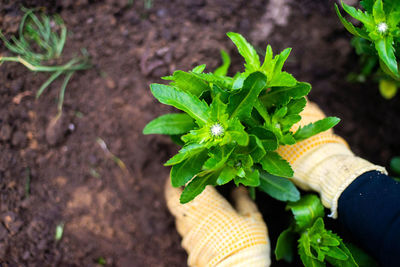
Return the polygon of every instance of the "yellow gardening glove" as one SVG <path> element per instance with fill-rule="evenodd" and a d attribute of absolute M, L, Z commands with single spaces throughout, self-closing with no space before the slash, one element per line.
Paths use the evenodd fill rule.
<path fill-rule="evenodd" d="M 167 205 L 172 214 L 175 216 L 177 229 L 182 238 L 182 245 L 188 254 L 188 265 L 191 266 L 201 267 L 205 266 L 232 267 L 242 266 L 263 267 L 270 265 L 270 246 L 267 232 L 267 228 L 255 204 L 249 197 L 245 188 L 237 188 L 233 193 L 233 197 L 236 206 L 236 210 L 211 186 L 207 186 L 205 190 L 193 200 L 186 204 L 180 204 L 179 199 L 182 190 L 178 188 L 173 188 L 168 180 L 165 190 Z"/>
<path fill-rule="evenodd" d="M 337 218 L 337 206 L 338 200 L 341 194 L 357 177 L 366 172 L 376 170 L 386 174 L 386 170 L 383 167 L 375 165 L 361 158 L 355 156 L 344 139 L 334 134 L 332 129 L 292 145 L 281 146 L 277 152 L 290 163 L 294 171 L 294 183 L 304 190 L 313 190 L 319 193 L 324 206 L 331 209 L 330 217 Z M 316 104 L 308 102 L 305 108 L 301 114 L 302 118 L 300 122 L 293 126 L 292 131 L 296 130 L 300 127 L 324 118 L 325 116 Z"/>

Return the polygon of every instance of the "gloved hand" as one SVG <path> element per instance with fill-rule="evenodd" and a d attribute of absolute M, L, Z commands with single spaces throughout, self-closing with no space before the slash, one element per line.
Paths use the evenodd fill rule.
<path fill-rule="evenodd" d="M 359 176 L 364 173 L 369 171 L 376 170 L 386 174 L 386 170 L 383 167 L 375 165 L 361 158 L 355 156 L 344 139 L 334 134 L 332 129 L 330 129 L 294 145 L 280 146 L 277 152 L 290 163 L 294 171 L 294 183 L 304 190 L 313 190 L 319 193 L 324 206 L 331 209 L 330 217 L 337 218 L 337 206 L 338 200 L 343 191 Z M 308 102 L 305 108 L 301 114 L 302 118 L 300 122 L 293 126 L 292 131 L 296 131 L 298 127 L 303 126 L 326 117 L 316 104 Z"/>
<path fill-rule="evenodd" d="M 192 201 L 186 204 L 180 204 L 179 199 L 182 190 L 178 188 L 173 188 L 168 180 L 166 184 L 165 194 L 168 208 L 175 217 L 177 230 L 182 237 L 182 245 L 188 253 L 188 265 L 199 267 L 205 266 L 232 267 L 242 266 L 263 267 L 270 265 L 270 245 L 267 232 L 267 228 L 255 204 L 249 197 L 245 188 L 238 188 L 233 191 L 233 197 L 236 206 L 236 210 L 211 186 L 207 186 L 205 190 L 197 197 Z"/>

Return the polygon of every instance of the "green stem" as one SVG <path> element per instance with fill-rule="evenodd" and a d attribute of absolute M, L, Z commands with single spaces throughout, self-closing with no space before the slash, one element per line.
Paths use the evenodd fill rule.
<path fill-rule="evenodd" d="M 29 70 L 37 72 L 45 72 L 66 71 L 73 71 L 85 69 L 88 67 L 87 64 L 81 63 L 83 64 L 73 65 L 79 61 L 79 59 L 75 58 L 63 65 L 59 66 L 48 66 L 34 65 L 30 63 L 24 59 L 18 56 L 19 57 L 0 57 L 0 63 L 8 61 L 9 62 L 17 62 L 22 64 L 28 68 Z"/>
<path fill-rule="evenodd" d="M 65 91 L 66 87 L 74 72 L 72 70 L 71 72 L 67 73 L 60 90 L 58 105 L 58 115 L 56 116 L 61 116 L 62 112 L 62 108 L 64 100 Z"/>

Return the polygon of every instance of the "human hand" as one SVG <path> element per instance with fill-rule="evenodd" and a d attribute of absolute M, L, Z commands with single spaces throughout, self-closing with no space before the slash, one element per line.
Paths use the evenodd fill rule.
<path fill-rule="evenodd" d="M 314 190 L 320 194 L 321 200 L 325 207 L 330 208 L 332 212 L 330 216 L 337 219 L 337 206 L 338 200 L 341 194 L 357 177 L 366 172 L 376 170 L 386 174 L 386 170 L 383 167 L 375 165 L 359 157 L 355 156 L 344 139 L 334 134 L 332 128 L 293 145 L 279 146 L 278 153 L 291 164 L 294 171 L 293 182 L 304 190 Z M 301 114 L 302 120 L 293 126 L 293 131 L 300 127 L 324 118 L 326 116 L 315 103 L 308 102 L 305 108 Z"/>
<path fill-rule="evenodd" d="M 180 204 L 179 198 L 182 191 L 180 188 L 173 188 L 168 180 L 166 184 L 165 193 L 168 208 L 175 217 L 177 230 L 182 237 L 182 245 L 188 254 L 188 265 L 197 267 L 206 266 L 216 266 L 220 267 L 227 266 L 245 266 L 264 267 L 270 265 L 270 247 L 266 225 L 254 202 L 249 197 L 247 191 L 243 188 L 238 188 L 233 191 L 233 198 L 236 206 L 236 210 L 212 186 L 208 186 L 200 195 L 190 202 L 186 204 Z"/>

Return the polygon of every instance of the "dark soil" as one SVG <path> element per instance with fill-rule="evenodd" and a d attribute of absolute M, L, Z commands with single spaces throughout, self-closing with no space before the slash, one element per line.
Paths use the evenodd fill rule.
<path fill-rule="evenodd" d="M 155 1 L 150 9 L 145 9 L 142 1 L 115 0 L 101 1 L 82 0 L 74 1 L 13 1 L 1 0 L 0 5 L 0 27 L 6 35 L 15 33 L 21 16 L 20 5 L 32 7 L 43 6 L 50 12 L 60 13 L 70 30 L 65 58 L 86 47 L 94 65 L 92 69 L 76 74 L 68 85 L 62 118 L 55 124 L 51 122 L 56 114 L 57 93 L 61 82 L 57 81 L 38 101 L 33 96 L 47 76 L 27 71 L 23 66 L 12 63 L 3 64 L 0 68 L 0 263 L 4 266 L 95 266 L 103 260 L 107 266 L 186 266 L 186 256 L 163 197 L 163 186 L 169 170 L 161 165 L 178 149 L 168 138 L 161 136 L 143 136 L 141 132 L 146 122 L 170 109 L 158 103 L 151 95 L 148 86 L 151 82 L 161 82 L 160 76 L 167 75 L 176 69 L 187 70 L 198 64 L 206 63 L 209 71 L 220 64 L 219 49 L 224 48 L 233 56 L 233 71 L 239 69 L 242 63 L 225 33 L 231 30 L 242 33 L 263 50 L 268 41 L 276 52 L 289 46 L 294 48 L 285 69 L 295 74 L 298 79 L 310 82 L 314 87 L 309 99 L 318 103 L 327 114 L 339 116 L 343 120 L 335 130 L 348 141 L 355 153 L 375 163 L 388 166 L 390 158 L 400 153 L 400 95 L 389 102 L 380 96 L 375 83 L 351 84 L 345 80 L 347 73 L 357 69 L 357 59 L 349 44 L 350 37 L 340 24 L 333 10 L 333 1 L 283 1 L 195 0 Z M 267 221 L 273 246 L 279 233 L 288 225 L 288 214 L 283 212 L 284 205 L 260 195 L 257 201 Z M 120 167 L 99 145 L 99 137 L 107 144 L 109 151 L 125 163 L 126 169 Z M 54 240 L 55 230 L 58 225 L 65 225 L 61 241 Z M 0 46 L 0 54 L 6 53 L 5 47 Z M 273 266 L 285 265 L 279 262 Z"/>

